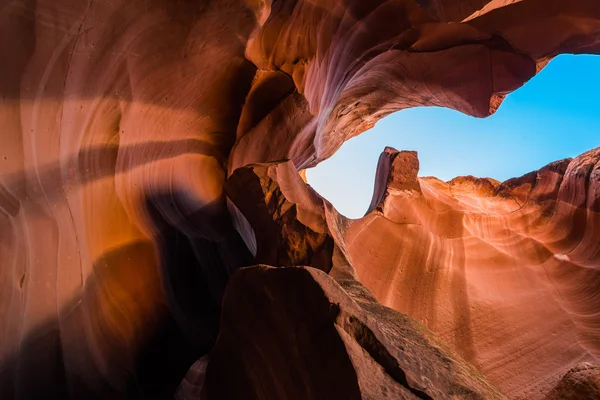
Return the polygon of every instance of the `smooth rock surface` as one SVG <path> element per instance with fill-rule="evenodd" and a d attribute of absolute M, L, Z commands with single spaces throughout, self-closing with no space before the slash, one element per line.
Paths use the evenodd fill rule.
<path fill-rule="evenodd" d="M 362 219 L 348 220 L 327 206 L 330 230 L 361 281 L 381 303 L 416 318 L 422 322 L 511 397 L 532 399 L 543 398 L 569 369 L 582 362 L 598 364 L 600 353 L 599 307 L 600 303 L 600 148 L 574 158 L 553 163 L 529 174 L 502 183 L 471 177 L 460 177 L 446 183 L 433 178 L 417 178 L 418 161 L 414 152 L 395 152 L 388 148 L 380 157 L 391 169 L 377 176 L 374 198 L 382 199 L 375 209 Z M 394 166 L 395 160 L 403 160 L 405 167 Z"/>
<path fill-rule="evenodd" d="M 476 367 L 511 398 L 542 399 L 553 389 L 568 371 L 583 362 L 598 365 L 597 297 L 600 262 L 600 242 L 597 238 L 600 148 L 575 158 L 552 163 L 534 172 L 501 183 L 487 178 L 458 177 L 446 183 L 433 178 L 418 178 L 419 165 L 416 152 L 400 152 L 387 147 L 380 157 L 373 199 L 378 205 L 362 219 L 350 220 L 337 213 L 331 204 L 315 195 L 294 172 L 292 162 L 250 166 L 237 171 L 255 183 L 246 187 L 263 188 L 247 202 L 265 207 L 263 222 L 250 222 L 261 235 L 266 235 L 266 225 L 274 223 L 282 233 L 292 230 L 322 237 L 332 236 L 348 265 L 342 268 L 335 263 L 336 253 L 328 252 L 333 269 L 327 271 L 347 289 L 357 280 L 369 288 L 381 303 L 416 318 L 431 329 L 456 352 Z M 273 236 L 267 241 L 273 251 L 312 254 L 309 248 Z M 271 203 L 279 206 L 265 209 Z"/>
<path fill-rule="evenodd" d="M 430 0 L 278 0 L 110 0 L 0 0 L 0 395 L 6 399 L 63 398 L 170 398 L 194 361 L 210 351 L 218 333 L 222 297 L 230 275 L 240 267 L 255 264 L 260 236 L 251 221 L 225 193 L 224 184 L 239 168 L 289 159 L 300 171 L 330 156 L 349 138 L 356 136 L 393 111 L 418 106 L 444 106 L 481 118 L 493 113 L 507 94 L 521 86 L 558 53 L 600 53 L 600 4 L 595 0 Z M 396 194 L 386 197 L 383 213 L 411 224 L 415 216 L 427 222 L 421 233 L 392 229 L 385 236 L 396 240 L 391 248 L 356 248 L 357 223 L 337 242 L 380 301 L 422 319 L 424 310 L 406 303 L 425 303 L 431 329 L 455 345 L 508 393 L 542 394 L 571 364 L 596 358 L 597 185 L 588 185 L 588 176 L 598 176 L 591 157 L 571 164 L 563 175 L 560 163 L 541 175 L 546 184 L 532 188 L 536 177 L 507 183 L 498 191 L 498 204 L 469 195 L 444 197 L 436 204 L 448 213 L 393 210 Z M 380 274 L 393 276 L 401 248 L 420 271 L 428 258 L 407 248 L 426 243 L 429 229 L 450 224 L 449 238 L 460 244 L 467 227 L 489 244 L 481 254 L 466 253 L 459 244 L 451 259 L 442 250 L 443 265 L 453 266 L 450 285 L 406 278 L 418 293 L 401 297 L 392 288 L 405 278 L 392 278 L 392 286 L 379 285 Z M 503 368 L 521 344 L 544 336 L 548 343 L 576 343 L 549 355 L 527 347 L 515 360 L 523 360 L 515 370 Z M 407 208 L 422 207 L 433 192 L 449 193 L 450 187 L 440 182 L 420 180 L 422 195 L 415 195 Z M 512 325 L 500 335 L 480 340 L 489 319 Z M 309 240 L 278 230 L 285 243 L 323 244 L 323 230 Z M 483 284 L 481 308 L 469 286 L 484 279 L 506 283 L 501 288 Z M 531 194 L 559 207 L 529 206 L 515 212 Z M 301 255 L 286 250 L 273 264 L 289 265 Z M 483 268 L 460 267 L 462 261 L 483 258 Z M 469 226 L 462 209 L 482 210 Z M 388 219 L 373 215 L 366 220 L 375 229 Z M 523 324 L 538 320 L 526 338 L 520 336 Z M 428 297 L 453 296 L 459 300 L 440 304 Z M 500 224 L 483 222 L 512 211 L 515 217 L 502 216 Z M 321 269 L 328 269 L 320 249 L 316 250 Z M 552 360 L 534 365 L 531 359 L 548 356 Z M 454 290 L 424 292 L 439 285 Z M 328 230 L 340 233 L 343 228 L 327 223 Z M 523 369 L 531 372 L 516 379 L 513 374 Z M 431 222 L 432 215 L 451 222 Z M 548 256 L 543 272 L 538 262 Z M 315 208 L 306 206 L 307 217 Z"/>

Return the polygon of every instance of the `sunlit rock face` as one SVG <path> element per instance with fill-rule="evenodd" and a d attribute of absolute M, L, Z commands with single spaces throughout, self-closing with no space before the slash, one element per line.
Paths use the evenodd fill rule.
<path fill-rule="evenodd" d="M 582 362 L 597 363 L 600 355 L 599 307 L 600 257 L 600 149 L 593 150 L 576 158 L 555 162 L 525 176 L 500 183 L 493 180 L 462 176 L 445 183 L 435 178 L 417 178 L 418 161 L 414 152 L 399 152 L 388 148 L 380 157 L 374 200 L 378 205 L 362 219 L 348 221 L 333 211 L 328 217 L 335 227 L 331 229 L 361 282 L 370 289 L 381 303 L 419 319 L 512 398 L 542 398 L 569 369 Z"/>
<path fill-rule="evenodd" d="M 237 170 L 225 186 L 243 176 L 255 178 L 245 180 L 249 193 L 258 193 L 236 203 L 243 210 L 248 203 L 264 209 L 264 218 L 250 222 L 264 246 L 257 254 L 298 253 L 308 257 L 314 253 L 305 243 L 289 240 L 282 233 L 293 231 L 332 238 L 335 243 L 330 265 L 325 270 L 359 304 L 375 301 L 417 319 L 438 335 L 452 350 L 444 356 L 452 360 L 454 352 L 473 365 L 510 398 L 598 398 L 597 381 L 599 336 L 597 311 L 600 252 L 597 229 L 600 222 L 600 147 L 574 158 L 555 162 L 521 177 L 501 182 L 469 176 L 442 182 L 435 178 L 418 178 L 419 163 L 416 152 L 400 152 L 387 147 L 379 160 L 372 208 L 363 219 L 347 220 L 303 183 L 290 162 L 253 165 Z M 267 277 L 262 286 L 253 282 L 245 301 L 226 300 L 220 336 L 213 354 L 216 371 L 211 378 L 209 363 L 208 388 L 215 395 L 215 380 L 235 379 L 250 398 L 271 397 L 273 392 L 298 393 L 291 383 L 274 379 L 274 372 L 257 375 L 249 371 L 280 362 L 279 356 L 290 359 L 310 351 L 289 325 L 312 337 L 305 314 L 291 311 L 298 300 L 309 309 L 310 290 L 293 295 L 295 289 L 270 289 Z M 360 386 L 363 398 L 385 398 L 384 394 L 369 396 L 373 382 L 392 388 L 400 381 L 381 383 L 375 374 L 368 374 L 369 385 Z M 398 327 L 369 307 L 382 332 L 398 332 Z M 429 365 L 437 361 L 426 361 L 425 350 L 415 351 L 418 362 Z M 449 394 L 440 394 L 433 385 L 428 395 L 433 398 L 447 398 Z M 353 364 L 358 372 L 372 361 L 361 359 Z M 247 271 L 242 274 L 251 282 L 261 273 Z M 385 344 L 384 348 L 405 351 L 407 346 Z M 305 387 L 318 386 L 318 380 L 306 378 Z M 279 305 L 272 310 L 265 306 L 269 299 Z M 400 334 L 405 337 L 415 333 L 408 327 Z M 239 271 L 230 290 L 241 283 Z M 262 349 L 259 356 L 249 356 L 255 347 Z M 244 398 L 239 392 L 228 392 L 231 398 Z M 281 376 L 296 376 L 300 373 L 289 370 Z M 280 284 L 285 288 L 291 278 L 282 278 Z M 329 291 L 324 289 L 331 303 L 335 303 Z M 386 365 L 375 357 L 379 369 Z M 306 257 L 297 264 L 312 263 Z M 368 354 L 370 346 L 360 345 Z M 298 368 L 295 361 L 288 368 Z M 313 398 L 311 391 L 304 398 Z M 294 349 L 289 356 L 281 355 Z"/>
<path fill-rule="evenodd" d="M 191 365 L 212 350 L 218 334 L 222 300 L 229 277 L 239 268 L 261 262 L 289 266 L 303 264 L 331 273 L 334 241 L 379 302 L 420 319 L 510 395 L 541 396 L 577 362 L 592 362 L 597 355 L 596 286 L 598 219 L 596 152 L 499 186 L 495 182 L 464 179 L 448 184 L 431 179 L 414 180 L 410 167 L 387 190 L 388 177 L 380 179 L 371 215 L 347 224 L 295 175 L 289 164 L 271 164 L 285 159 L 301 170 L 331 156 L 343 143 L 394 110 L 423 105 L 445 106 L 481 118 L 493 112 L 507 93 L 519 87 L 558 53 L 596 53 L 600 51 L 600 3 L 591 0 L 447 1 L 226 1 L 140 0 L 126 1 L 0 0 L 0 383 L 1 398 L 170 398 Z M 267 200 L 261 211 L 243 195 L 248 176 L 236 170 L 258 162 L 259 192 L 288 198 L 295 206 L 288 209 Z M 387 220 L 395 227 L 364 252 L 356 239 L 361 224 L 374 233 L 386 229 Z M 265 210 L 276 215 L 264 233 Z M 261 185 L 273 178 L 279 191 Z M 276 238 L 275 251 L 265 237 Z M 438 252 L 428 257 L 426 245 Z"/>

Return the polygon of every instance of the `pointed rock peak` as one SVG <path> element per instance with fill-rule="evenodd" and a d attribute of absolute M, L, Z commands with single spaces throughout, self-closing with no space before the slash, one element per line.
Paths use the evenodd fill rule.
<path fill-rule="evenodd" d="M 366 214 L 372 212 L 385 198 L 389 189 L 398 190 L 406 190 L 421 193 L 421 189 L 418 180 L 419 163 L 418 159 L 418 155 L 416 151 L 399 151 L 387 145 L 379 157 L 375 179 L 374 191 L 371 203 Z"/>
<path fill-rule="evenodd" d="M 388 189 L 403 190 L 407 190 L 421 192 L 421 189 L 418 180 L 419 163 L 417 151 L 395 151 L 391 156 L 390 172 L 387 181 L 387 185 Z M 385 151 L 388 152 L 392 149 L 388 147 Z"/>

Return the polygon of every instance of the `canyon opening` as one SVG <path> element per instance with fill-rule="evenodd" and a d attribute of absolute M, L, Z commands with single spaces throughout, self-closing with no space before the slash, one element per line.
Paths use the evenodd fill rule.
<path fill-rule="evenodd" d="M 500 182 L 529 173 L 557 160 L 571 158 L 600 146 L 600 124 L 599 101 L 595 95 L 600 89 L 600 81 L 587 79 L 600 71 L 600 58 L 595 56 L 560 55 L 523 86 L 511 94 L 493 116 L 480 120 L 450 109 L 435 107 L 422 107 L 403 110 L 382 119 L 371 129 L 345 142 L 332 157 L 307 170 L 307 182 L 321 195 L 331 202 L 339 212 L 350 218 L 359 218 L 365 215 L 371 200 L 378 156 L 387 145 L 399 149 L 417 151 L 420 163 L 419 177 L 433 176 L 447 182 L 457 177 L 471 175 L 482 178 L 490 178 Z"/>

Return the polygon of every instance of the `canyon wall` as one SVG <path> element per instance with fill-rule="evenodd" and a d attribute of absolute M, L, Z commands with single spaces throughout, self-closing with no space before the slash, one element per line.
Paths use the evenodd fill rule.
<path fill-rule="evenodd" d="M 348 221 L 308 187 L 297 173 L 329 157 L 348 139 L 359 134 L 393 111 L 419 106 L 444 106 L 479 118 L 493 114 L 507 94 L 525 83 L 559 53 L 600 53 L 600 5 L 597 1 L 403 0 L 372 1 L 154 0 L 0 0 L 0 394 L 2 398 L 171 398 L 193 364 L 212 394 L 220 373 L 230 373 L 217 357 L 232 344 L 218 334 L 226 310 L 235 306 L 233 290 L 245 293 L 242 277 L 226 290 L 230 278 L 239 268 L 259 264 L 313 267 L 303 285 L 334 302 L 360 283 L 379 303 L 420 320 L 449 347 L 440 350 L 462 373 L 427 371 L 433 384 L 417 384 L 432 398 L 457 382 L 464 387 L 469 363 L 484 374 L 464 393 L 497 393 L 494 384 L 509 397 L 544 398 L 561 379 L 592 372 L 598 356 L 598 153 L 594 151 L 503 183 L 466 177 L 447 182 L 416 177 L 416 156 L 387 149 L 381 159 L 371 212 L 364 219 Z M 348 325 L 331 316 L 329 329 L 339 354 L 353 353 L 340 364 L 364 393 L 372 368 L 361 368 L 363 341 L 348 339 Z M 388 351 L 398 347 L 398 333 L 382 339 L 377 328 L 369 328 Z M 280 275 L 259 269 L 244 273 L 251 283 Z M 388 367 L 375 388 L 403 380 Z M 346 311 L 371 327 L 361 310 L 349 306 Z M 293 309 L 295 300 L 283 297 L 280 301 Z M 416 395 L 402 384 L 397 393 Z M 344 260 L 336 269 L 335 254 Z"/>

